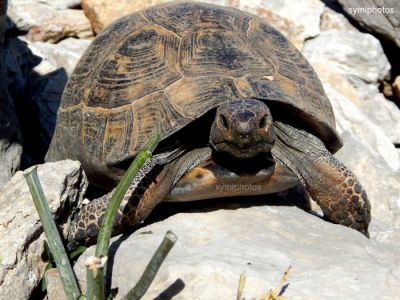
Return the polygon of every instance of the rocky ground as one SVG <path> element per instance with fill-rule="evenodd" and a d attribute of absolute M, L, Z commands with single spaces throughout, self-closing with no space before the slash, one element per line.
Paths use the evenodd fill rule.
<path fill-rule="evenodd" d="M 305 55 L 316 71 L 332 104 L 336 118 L 338 131 L 344 142 L 344 147 L 335 155 L 356 174 L 367 190 L 372 206 L 371 240 L 366 240 L 355 231 L 327 223 L 294 207 L 271 205 L 267 198 L 253 206 L 244 207 L 238 203 L 210 209 L 205 213 L 205 208 L 182 212 L 138 230 L 126 240 L 116 239 L 113 252 L 113 286 L 124 291 L 136 281 L 145 264 L 166 230 L 173 228 L 180 240 L 162 269 L 146 299 L 171 299 L 166 296 L 176 294 L 176 299 L 233 299 L 240 273 L 246 271 L 248 278 L 246 299 L 257 296 L 275 286 L 289 264 L 293 267 L 285 294 L 290 299 L 394 299 L 400 295 L 400 263 L 399 259 L 400 229 L 400 66 L 396 60 L 399 52 L 400 12 L 398 1 L 381 1 L 386 8 L 396 8 L 393 13 L 353 13 L 352 8 L 373 7 L 376 1 L 315 0 L 295 1 L 207 0 L 212 3 L 237 7 L 263 17 L 284 34 Z M 41 258 L 44 237 L 20 169 L 42 163 L 54 129 L 56 113 L 64 86 L 79 58 L 96 34 L 118 17 L 164 1 L 160 0 L 135 1 L 77 0 L 9 0 L 6 18 L 4 0 L 0 0 L 0 238 L 0 295 L 10 299 L 28 299 L 43 275 L 45 265 Z M 60 222 L 65 221 L 65 211 L 82 200 L 87 182 L 78 162 L 65 161 L 39 166 L 39 173 L 53 210 Z M 82 260 L 76 269 L 83 285 Z"/>

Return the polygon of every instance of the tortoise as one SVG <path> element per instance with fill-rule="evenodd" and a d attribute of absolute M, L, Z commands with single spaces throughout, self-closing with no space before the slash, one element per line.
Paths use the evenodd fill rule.
<path fill-rule="evenodd" d="M 368 237 L 368 227 L 370 220 L 370 205 L 365 191 L 351 171 L 332 155 L 343 145 L 335 129 L 335 121 L 332 107 L 316 74 L 305 58 L 285 37 L 261 18 L 233 8 L 193 2 L 175 2 L 152 7 L 118 19 L 96 37 L 78 63 L 66 86 L 58 112 L 55 132 L 45 160 L 52 161 L 70 158 L 80 161 L 91 183 L 105 189 L 108 193 L 84 206 L 76 217 L 69 232 L 69 243 L 89 243 L 95 238 L 112 191 L 135 156 L 153 134 L 160 133 L 162 141 L 156 149 L 154 156 L 132 183 L 119 210 L 114 227 L 114 234 L 141 223 L 160 201 L 186 201 L 242 195 L 267 194 L 287 189 L 302 183 L 309 195 L 320 205 L 326 220 L 355 229 Z"/>

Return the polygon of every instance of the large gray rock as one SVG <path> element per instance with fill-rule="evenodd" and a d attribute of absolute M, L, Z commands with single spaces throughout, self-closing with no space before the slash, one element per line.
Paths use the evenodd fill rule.
<path fill-rule="evenodd" d="M 294 23 L 303 27 L 303 34 L 306 39 L 316 36 L 320 33 L 320 21 L 321 15 L 325 6 L 322 1 L 316 0 L 295 1 L 287 0 L 258 0 L 254 1 L 247 1 L 250 2 L 255 2 L 264 7 L 269 9 L 273 12 L 283 17 L 288 19 Z"/>
<path fill-rule="evenodd" d="M 352 89 L 351 85 L 346 85 L 346 81 L 337 74 L 333 72 L 326 71 L 321 70 L 319 65 L 316 65 L 316 70 L 322 81 L 325 90 L 332 104 L 335 114 L 337 129 L 339 134 L 343 134 L 347 131 L 354 133 L 367 150 L 371 153 L 385 165 L 389 170 L 398 171 L 400 166 L 400 160 L 390 139 L 387 135 L 362 109 L 363 100 L 357 97 L 357 93 Z M 368 176 L 371 174 L 362 174 L 362 176 Z M 379 178 L 376 178 L 377 182 L 380 182 Z M 385 120 L 390 121 L 386 116 Z M 348 160 L 353 159 L 350 156 Z"/>
<path fill-rule="evenodd" d="M 91 41 L 87 39 L 82 39 L 68 38 L 63 40 L 56 44 L 45 43 L 41 42 L 29 42 L 28 45 L 34 55 L 38 56 L 42 59 L 41 63 L 34 68 L 34 71 L 43 76 L 58 69 L 65 69 L 65 72 L 69 75 L 71 74 L 76 64 L 83 53 L 89 45 Z"/>
<path fill-rule="evenodd" d="M 303 53 L 316 70 L 320 77 L 338 90 L 348 90 L 341 92 L 342 94 L 349 91 L 350 87 L 341 87 L 340 84 L 344 80 L 336 78 L 340 76 L 345 78 L 354 88 L 355 93 L 350 98 L 361 110 L 364 114 L 382 130 L 392 143 L 400 143 L 400 110 L 395 105 L 384 98 L 379 92 L 378 87 L 380 82 L 388 73 L 390 69 L 390 65 L 378 40 L 371 35 L 357 32 L 329 30 L 323 32 L 317 37 L 306 42 L 303 48 Z M 394 163 L 394 169 L 398 169 L 398 163 Z"/>
<path fill-rule="evenodd" d="M 378 40 L 371 35 L 353 31 L 346 31 L 328 30 L 321 33 L 318 37 L 308 40 L 304 45 L 302 52 L 312 64 L 322 60 L 329 61 L 333 64 L 326 67 L 334 68 L 348 79 L 357 89 L 361 95 L 369 96 L 368 85 L 377 87 L 379 82 L 389 73 L 391 67 Z"/>
<path fill-rule="evenodd" d="M 369 117 L 371 121 L 375 123 L 388 137 L 392 143 L 396 144 L 400 144 L 400 110 L 398 106 L 393 102 L 386 99 L 381 93 L 377 93 L 364 101 L 361 106 L 362 111 Z"/>
<path fill-rule="evenodd" d="M 220 210 L 210 212 L 183 213 L 172 216 L 165 220 L 140 229 L 123 241 L 114 239 L 109 269 L 112 274 L 112 288 L 118 288 L 118 300 L 136 283 L 166 231 L 171 229 L 178 237 L 177 243 L 168 256 L 143 300 L 152 299 L 203 299 L 207 300 L 220 299 L 235 299 L 240 274 L 245 271 L 247 277 L 244 298 L 249 299 L 260 296 L 278 285 L 284 271 L 290 264 L 293 271 L 289 274 L 288 285 L 283 295 L 290 299 L 352 299 L 357 300 L 394 299 L 400 295 L 400 263 L 398 257 L 398 239 L 391 244 L 366 239 L 360 233 L 345 227 L 328 223 L 295 207 L 275 206 L 261 206 L 249 208 Z M 93 246 L 79 259 L 75 268 L 81 284 L 85 285 L 85 273 L 84 262 L 89 255 L 93 255 L 94 250 Z"/>
<path fill-rule="evenodd" d="M 23 174 L 20 170 L 13 177 L 0 191 L 0 299 L 28 299 L 32 291 L 38 284 L 43 274 L 46 263 L 42 260 L 41 256 L 44 250 L 44 243 L 45 239 L 42 227 Z M 53 163 L 48 163 L 38 166 L 38 175 L 45 195 L 49 203 L 50 208 L 56 219 L 70 213 L 71 207 L 75 207 L 82 199 L 88 183 L 79 162 L 67 160 Z"/>
<path fill-rule="evenodd" d="M 354 20 L 362 27 L 369 31 L 390 41 L 400 47 L 400 2 L 397 0 L 338 0 L 338 1 L 349 16 Z"/>
<path fill-rule="evenodd" d="M 4 37 L 6 21 L 7 1 L 1 0 L 0 3 L 0 79 L 0 152 L 0 187 L 6 183 L 20 166 L 20 162 L 22 151 L 22 141 L 18 122 L 16 118 L 14 104 L 8 90 L 8 83 L 6 63 L 6 56 L 4 44 Z"/>
<path fill-rule="evenodd" d="M 27 37 L 31 41 L 43 41 L 47 42 L 56 43 L 64 38 L 68 37 L 85 38 L 89 38 L 93 37 L 93 33 L 88 19 L 85 16 L 82 10 L 69 9 L 67 10 L 63 10 L 62 13 L 55 15 L 44 20 L 40 24 L 32 26 L 29 31 Z"/>

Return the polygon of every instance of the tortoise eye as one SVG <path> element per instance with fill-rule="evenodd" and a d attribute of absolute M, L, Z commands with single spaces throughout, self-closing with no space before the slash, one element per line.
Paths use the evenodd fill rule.
<path fill-rule="evenodd" d="M 229 128 L 229 124 L 225 116 L 221 114 L 220 114 L 219 118 L 220 122 L 225 129 L 228 129 Z"/>
<path fill-rule="evenodd" d="M 260 119 L 259 124 L 259 128 L 261 128 L 265 127 L 266 123 L 266 120 L 267 116 L 265 115 Z"/>

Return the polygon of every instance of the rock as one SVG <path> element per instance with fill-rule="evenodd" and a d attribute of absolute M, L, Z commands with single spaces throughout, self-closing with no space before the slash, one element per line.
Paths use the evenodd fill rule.
<path fill-rule="evenodd" d="M 396 0 L 338 0 L 338 1 L 349 16 L 361 26 L 370 32 L 382 37 L 390 41 L 399 47 L 400 47 L 400 2 Z"/>
<path fill-rule="evenodd" d="M 386 80 L 383 80 L 382 83 L 382 92 L 385 97 L 392 97 L 393 95 L 393 88 L 391 84 Z"/>
<path fill-rule="evenodd" d="M 287 1 L 283 3 L 273 2 L 254 1 L 246 0 L 237 1 L 221 0 L 205 0 L 204 2 L 220 5 L 231 6 L 257 15 L 264 18 L 286 36 L 294 45 L 300 49 L 305 38 L 318 34 L 319 30 L 319 19 L 323 6 L 319 1 L 309 0 L 302 3 L 308 8 L 304 9 L 302 13 L 297 12 L 299 8 L 295 2 Z M 82 0 L 82 6 L 92 25 L 93 30 L 97 33 L 102 30 L 113 21 L 122 16 L 141 10 L 148 8 L 153 5 L 171 2 L 168 0 L 152 0 L 140 1 L 128 0 L 113 2 L 102 0 Z"/>
<path fill-rule="evenodd" d="M 253 3 L 268 9 L 274 13 L 291 21 L 295 24 L 300 25 L 303 27 L 304 32 L 303 32 L 305 39 L 316 36 L 320 33 L 320 21 L 321 15 L 325 6 L 322 1 L 316 0 L 295 1 L 285 0 L 276 0 L 266 1 L 262 0 L 254 1 L 249 0 L 244 2 L 243 6 L 248 3 Z M 228 4 L 232 1 L 227 0 Z"/>
<path fill-rule="evenodd" d="M 60 274 L 57 268 L 52 268 L 48 270 L 47 270 L 45 274 L 45 278 L 47 285 L 47 300 L 66 300 L 68 299 L 64 291 L 64 287 L 61 279 Z"/>
<path fill-rule="evenodd" d="M 328 30 L 321 33 L 318 37 L 308 40 L 305 44 L 302 51 L 312 65 L 318 61 L 328 61 L 333 65 L 329 65 L 329 69 L 335 67 L 340 73 L 345 75 L 348 80 L 354 85 L 359 93 L 368 97 L 371 94 L 366 85 L 371 85 L 370 89 L 374 87 L 377 89 L 379 81 L 383 79 L 388 73 L 390 69 L 390 65 L 378 40 L 371 35 L 365 33 L 345 31 Z"/>
<path fill-rule="evenodd" d="M 39 2 L 50 6 L 56 9 L 60 10 L 70 8 L 75 8 L 73 9 L 79 8 L 80 4 L 80 0 L 39 0 L 41 1 L 36 0 L 36 2 Z M 27 1 L 25 0 L 11 0 L 14 1 Z"/>
<path fill-rule="evenodd" d="M 382 94 L 378 93 L 362 102 L 361 109 L 370 119 L 373 122 L 384 132 L 393 144 L 400 144 L 400 110 L 395 103 L 386 99 Z"/>
<path fill-rule="evenodd" d="M 304 26 L 298 25 L 292 21 L 288 19 L 278 15 L 260 5 L 259 6 L 240 8 L 246 11 L 254 14 L 264 19 L 281 33 L 291 42 L 292 42 L 295 47 L 300 50 L 302 48 L 304 41 L 306 37 L 304 33 Z"/>
<path fill-rule="evenodd" d="M 43 76 L 58 69 L 63 68 L 68 75 L 71 74 L 76 64 L 83 53 L 89 45 L 91 41 L 86 39 L 67 38 L 56 44 L 44 43 L 42 42 L 28 43 L 29 47 L 34 54 L 42 59 L 41 63 L 34 68 L 34 71 Z"/>
<path fill-rule="evenodd" d="M 395 128 L 399 128 L 395 118 L 391 120 L 390 115 L 385 115 L 385 119 L 374 122 L 366 113 L 368 103 L 360 98 L 355 88 L 348 82 L 344 76 L 336 71 L 328 61 L 324 62 L 321 61 L 320 64 L 312 64 L 322 82 L 326 93 L 332 104 L 337 122 L 337 128 L 340 134 L 348 130 L 354 133 L 363 143 L 368 145 L 367 147 L 371 153 L 380 159 L 382 164 L 394 171 L 399 170 L 399 158 L 395 150 L 391 140 L 383 129 L 382 123 L 386 122 Z M 367 101 L 371 101 L 372 105 L 371 111 L 374 105 L 378 107 L 392 106 L 392 111 L 387 110 L 383 110 L 395 116 L 398 109 L 393 106 L 384 99 L 380 98 L 380 94 L 376 94 L 375 97 Z M 374 114 L 378 117 L 379 113 L 377 108 Z M 387 102 L 376 103 L 379 99 Z M 361 174 L 361 176 L 368 176 L 368 173 Z M 379 182 L 382 181 L 378 178 L 374 178 Z M 325 68 L 328 64 L 331 68 Z M 351 160 L 350 156 L 347 160 Z"/>
<path fill-rule="evenodd" d="M 400 264 L 398 258 L 398 242 L 389 244 L 367 239 L 354 230 L 326 222 L 295 207 L 277 206 L 261 206 L 247 208 L 219 210 L 206 213 L 202 212 L 181 213 L 140 229 L 128 237 L 113 240 L 109 268 L 112 279 L 112 288 L 118 288 L 118 300 L 136 283 L 166 231 L 171 229 L 178 237 L 178 241 L 164 262 L 148 291 L 142 299 L 235 299 L 240 274 L 245 271 L 247 278 L 243 298 L 252 299 L 266 293 L 269 289 L 277 287 L 284 271 L 291 265 L 293 269 L 289 274 L 287 287 L 283 295 L 289 299 L 394 299 L 400 294 L 400 285 L 398 281 L 400 274 Z M 79 280 L 83 286 L 86 282 L 84 263 L 86 258 L 95 252 L 92 246 L 78 261 L 75 268 Z"/>
<path fill-rule="evenodd" d="M 339 74 L 347 80 L 354 88 L 353 95 L 348 97 L 366 114 L 366 119 L 370 120 L 380 127 L 392 143 L 398 143 L 400 136 L 400 124 L 398 121 L 400 117 L 400 110 L 392 103 L 384 98 L 378 91 L 379 82 L 387 76 L 390 69 L 390 65 L 383 51 L 379 41 L 370 35 L 356 32 L 329 30 L 323 32 L 317 37 L 306 42 L 303 48 L 303 53 L 316 70 L 319 76 L 323 78 L 323 82 L 327 82 L 338 90 L 342 89 L 345 93 L 352 89 L 349 87 L 338 87 L 344 81 L 338 77 Z M 394 169 L 398 170 L 398 159 L 391 157 L 392 162 L 390 162 Z M 360 47 L 365 50 L 359 51 Z"/>
<path fill-rule="evenodd" d="M 44 273 L 45 264 L 41 257 L 44 250 L 45 237 L 42 233 L 42 227 L 23 174 L 20 170 L 12 178 L 0 191 L 0 247 L 0 296 L 5 299 L 28 299 L 32 291 L 38 284 Z M 70 213 L 71 207 L 75 207 L 82 199 L 88 183 L 79 162 L 67 160 L 53 163 L 48 163 L 38 166 L 38 175 L 51 210 L 56 219 L 63 217 L 64 218 Z"/>
<path fill-rule="evenodd" d="M 27 35 L 27 39 L 34 42 L 37 41 L 42 41 L 46 42 L 55 43 L 66 37 L 90 38 L 94 36 L 88 19 L 85 16 L 82 10 L 74 10 L 64 10 L 62 16 L 57 15 L 51 18 L 45 20 L 39 25 L 35 25 L 31 27 Z"/>
<path fill-rule="evenodd" d="M 125 0 L 111 3 L 111 2 L 104 0 L 81 0 L 81 4 L 86 16 L 90 21 L 92 28 L 95 33 L 98 33 L 115 20 L 123 16 L 141 9 L 142 4 L 138 4 L 144 2 L 145 4 L 152 5 L 153 1 L 152 0 L 146 1 L 135 1 Z"/>
<path fill-rule="evenodd" d="M 9 92 L 8 89 L 8 83 L 6 63 L 7 63 L 6 53 L 4 45 L 4 33 L 6 22 L 7 1 L 1 1 L 0 4 L 0 82 L 0 162 L 0 186 L 3 186 L 12 176 L 19 167 L 22 152 L 21 135 L 18 122 L 15 113 L 15 107 Z"/>
<path fill-rule="evenodd" d="M 358 31 L 346 18 L 345 16 L 336 12 L 330 8 L 328 7 L 324 7 L 323 12 L 321 16 L 320 29 L 321 31 L 325 31 L 333 29 L 335 30 L 352 31 Z"/>
<path fill-rule="evenodd" d="M 393 92 L 396 98 L 398 103 L 400 104 L 400 75 L 396 77 L 392 85 L 393 89 Z"/>
<path fill-rule="evenodd" d="M 21 1 L 16 0 L 10 3 L 9 16 L 13 26 L 18 30 L 28 32 L 28 37 L 33 41 L 42 41 L 57 42 L 66 37 L 80 37 L 84 38 L 93 36 L 89 22 L 81 10 L 71 9 L 64 9 L 58 10 L 53 6 L 47 4 L 37 0 Z"/>

